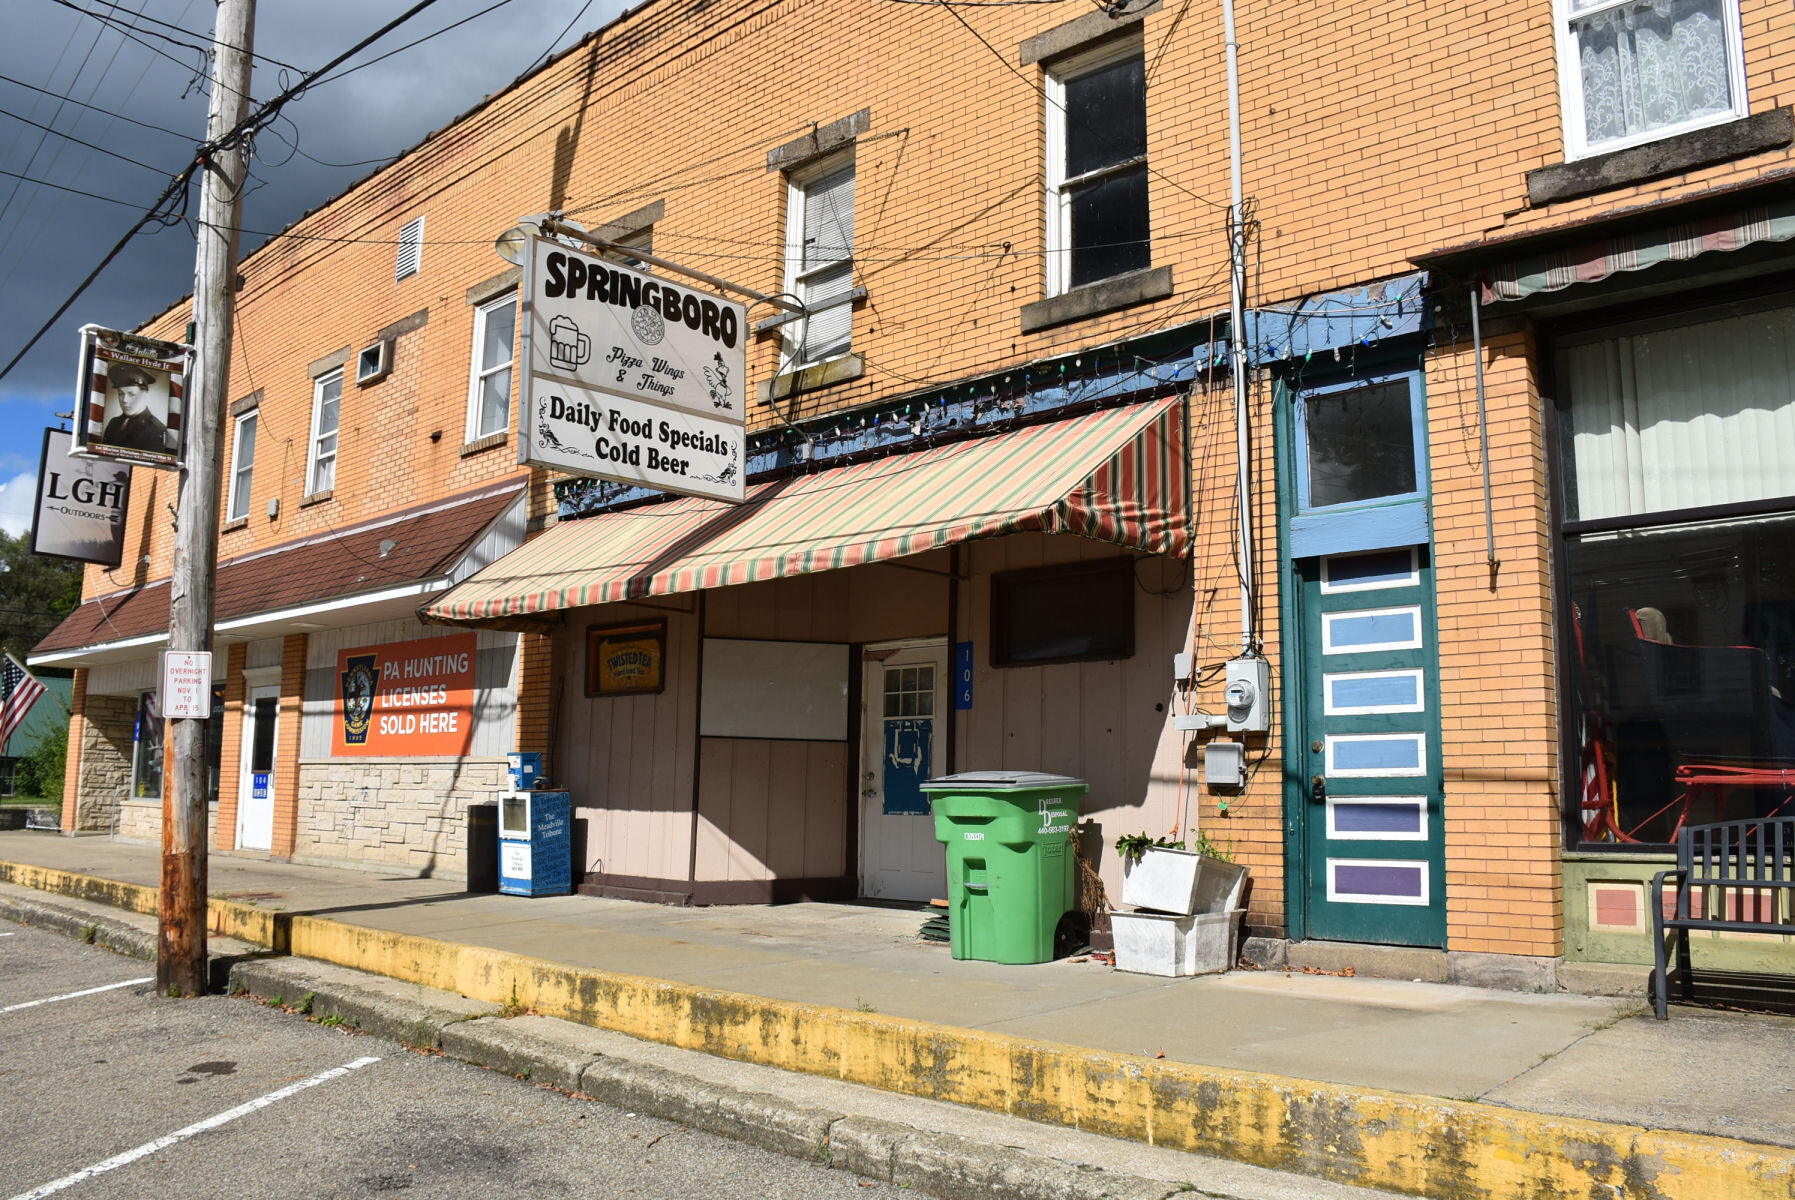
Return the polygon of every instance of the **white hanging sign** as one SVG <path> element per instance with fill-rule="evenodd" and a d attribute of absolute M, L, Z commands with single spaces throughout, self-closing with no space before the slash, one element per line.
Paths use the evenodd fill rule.
<path fill-rule="evenodd" d="M 525 280 L 526 406 L 519 437 L 519 461 L 539 463 L 580 475 L 735 502 L 743 500 L 747 322 L 745 306 L 544 238 L 531 237 Z"/>

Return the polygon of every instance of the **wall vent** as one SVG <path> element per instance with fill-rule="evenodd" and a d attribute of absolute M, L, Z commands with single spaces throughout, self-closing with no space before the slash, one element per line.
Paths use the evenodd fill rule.
<path fill-rule="evenodd" d="M 425 218 L 420 216 L 404 226 L 400 232 L 394 281 L 402 281 L 420 271 Z"/>

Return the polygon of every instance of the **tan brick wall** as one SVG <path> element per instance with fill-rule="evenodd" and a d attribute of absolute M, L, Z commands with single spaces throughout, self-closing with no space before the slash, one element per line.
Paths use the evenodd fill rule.
<path fill-rule="evenodd" d="M 553 741 L 554 697 L 557 693 L 554 681 L 560 667 L 555 657 L 553 637 L 526 633 L 519 638 L 517 677 L 516 748 L 545 754 L 543 769 L 548 780 L 560 779 L 555 764 L 548 761 L 547 756 Z"/>
<path fill-rule="evenodd" d="M 83 668 L 78 668 L 73 672 L 68 733 L 68 753 L 66 762 L 60 828 L 71 831 L 78 828 L 82 752 L 85 747 L 85 709 L 88 672 Z"/>
<path fill-rule="evenodd" d="M 1427 364 L 1440 655 L 1450 949 L 1553 956 L 1562 953 L 1562 895 L 1551 554 L 1535 339 L 1530 328 L 1508 321 L 1485 329 L 1484 356 L 1492 519 L 1498 569 L 1491 575 L 1482 486 L 1483 468 L 1476 404 L 1476 361 L 1469 339 L 1436 347 Z"/>
<path fill-rule="evenodd" d="M 297 834 L 298 807 L 299 754 L 308 634 L 287 634 L 282 647 L 280 712 L 277 725 L 275 781 L 270 855 L 274 858 L 287 858 L 293 855 Z"/>
<path fill-rule="evenodd" d="M 234 643 L 227 648 L 224 690 L 223 726 L 219 733 L 220 743 L 219 791 L 216 809 L 213 848 L 219 852 L 235 849 L 242 759 L 243 712 L 246 692 L 243 674 L 247 649 L 247 643 Z"/>
<path fill-rule="evenodd" d="M 657 253 L 768 292 L 783 287 L 784 176 L 764 170 L 766 150 L 865 106 L 873 123 L 857 144 L 856 280 L 870 296 L 854 315 L 853 348 L 867 360 L 863 378 L 801 396 L 794 415 L 813 416 L 998 370 L 1031 377 L 1031 362 L 1206 318 L 1226 306 L 1227 109 L 1218 14 L 1173 3 L 1145 18 L 1154 264 L 1172 267 L 1177 291 L 1168 300 L 1022 335 L 1017 312 L 1042 295 L 1045 264 L 1042 67 L 1017 65 L 1017 45 L 1074 14 L 1030 5 L 966 9 L 842 0 L 658 0 L 370 177 L 244 262 L 231 395 L 264 391 L 251 521 L 222 542 L 226 557 L 521 473 L 509 444 L 462 458 L 473 317 L 466 290 L 503 269 L 489 242 L 519 215 L 558 206 L 592 226 L 659 199 L 667 209 L 654 234 Z M 1788 149 L 1536 209 L 1526 203 L 1526 172 L 1564 157 L 1551 4 L 1474 0 L 1455 5 L 1242 2 L 1239 13 L 1246 192 L 1255 202 L 1252 303 L 1269 306 L 1411 270 L 1413 258 L 1443 247 L 1565 226 L 1610 211 L 1689 195 L 1795 165 Z M 1466 333 L 1441 332 L 1427 361 L 1442 645 L 1451 935 L 1454 949 L 1555 953 L 1558 931 L 1556 748 L 1545 473 L 1529 335 L 1492 328 L 1487 356 L 1499 572 L 1492 591 L 1482 543 L 1482 467 Z M 1199 518 L 1191 643 L 1206 664 L 1240 651 L 1232 550 L 1233 412 L 1226 380 L 1195 397 L 1191 449 Z M 1254 779 L 1227 814 L 1199 787 L 1197 817 L 1254 867 L 1253 925 L 1282 924 L 1282 765 L 1276 736 L 1249 744 Z M 308 364 L 425 310 L 428 322 L 396 339 L 393 374 L 366 390 L 345 385 L 335 496 L 303 505 L 312 398 Z M 1769 0 L 1741 0 L 1752 111 L 1795 101 L 1795 8 Z M 1270 393 L 1262 383 L 1253 398 L 1260 634 L 1277 678 L 1279 629 Z M 126 560 L 151 555 L 149 567 L 88 574 L 89 595 L 166 575 L 173 476 L 137 471 Z M 526 645 L 517 726 L 521 746 L 546 742 L 548 666 Z M 394 242 L 401 224 L 427 216 L 421 273 L 393 281 Z M 750 341 L 750 388 L 776 367 L 777 338 Z M 531 475 L 531 517 L 553 513 L 547 475 Z M 184 303 L 151 322 L 150 332 L 174 335 L 187 320 Z M 277 809 L 276 847 L 293 845 L 295 806 Z M 750 428 L 773 429 L 782 416 L 756 405 Z"/>

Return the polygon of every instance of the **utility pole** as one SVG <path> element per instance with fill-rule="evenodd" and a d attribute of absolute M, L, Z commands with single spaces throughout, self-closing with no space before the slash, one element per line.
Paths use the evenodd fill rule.
<path fill-rule="evenodd" d="M 246 165 L 245 146 L 240 142 L 212 153 L 202 167 L 202 193 L 197 239 L 193 309 L 196 356 L 188 387 L 185 461 L 178 505 L 176 541 L 171 569 L 169 651 L 210 651 L 221 469 L 221 428 L 227 404 L 242 191 Z M 203 995 L 207 985 L 208 718 L 169 718 L 164 741 L 170 767 L 165 771 L 156 989 L 163 995 Z M 255 0 L 217 0 L 207 144 L 215 143 L 244 120 L 249 100 Z"/>

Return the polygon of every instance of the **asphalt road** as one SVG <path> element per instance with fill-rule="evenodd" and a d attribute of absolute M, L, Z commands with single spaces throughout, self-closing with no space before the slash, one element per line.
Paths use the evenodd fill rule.
<path fill-rule="evenodd" d="M 327 1028 L 241 998 L 160 999 L 148 980 L 152 966 L 35 929 L 0 923 L 0 1200 L 49 1197 L 369 1197 L 403 1192 L 407 1197 L 755 1197 L 759 1200 L 895 1196 L 899 1189 L 583 1100 L 368 1036 Z"/>

